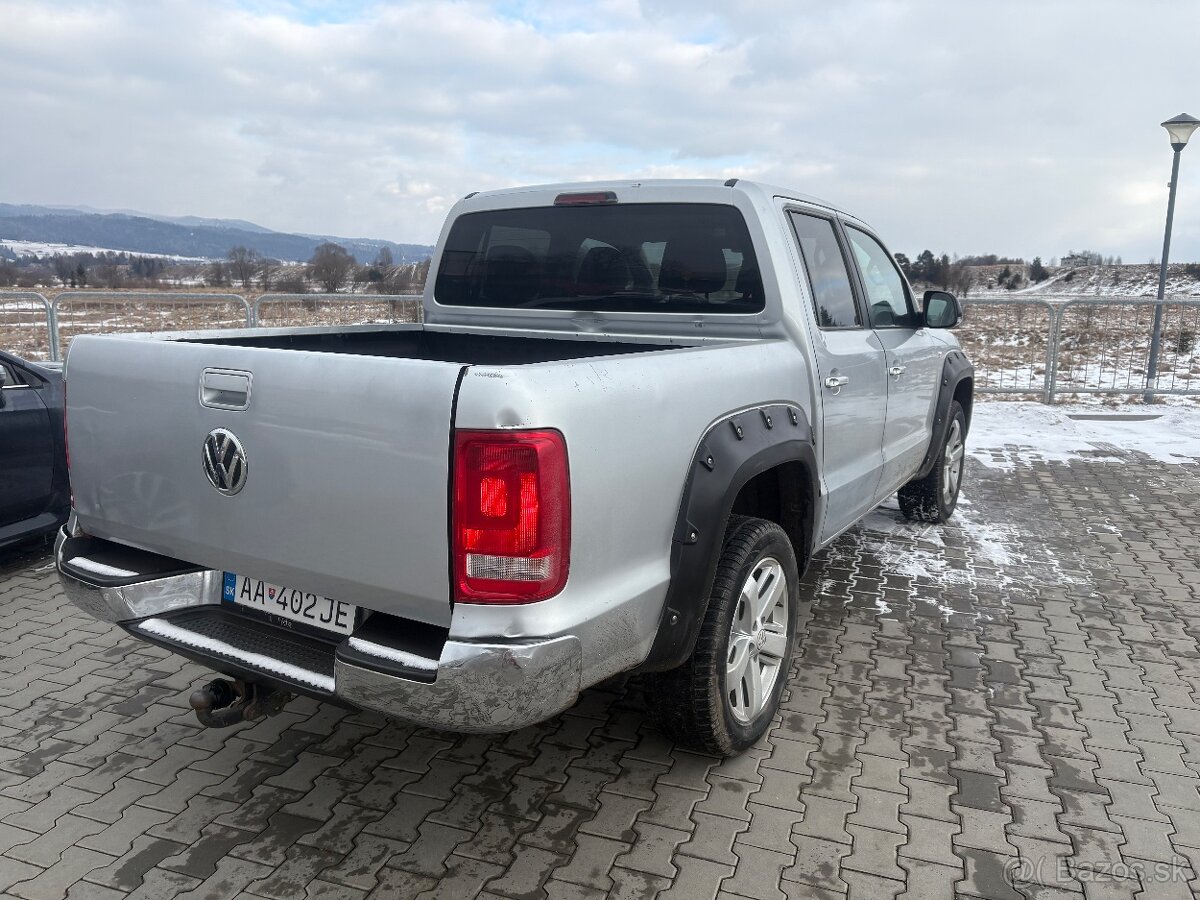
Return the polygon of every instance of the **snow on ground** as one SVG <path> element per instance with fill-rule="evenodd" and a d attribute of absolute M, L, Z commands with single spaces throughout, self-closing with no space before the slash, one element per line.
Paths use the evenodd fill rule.
<path fill-rule="evenodd" d="M 1125 406 L 1113 411 L 1092 405 L 1046 405 L 1041 403 L 996 401 L 976 403 L 967 444 L 969 455 L 986 466 L 1009 470 L 1036 460 L 1068 463 L 1079 460 L 1122 461 L 1121 451 L 1133 450 L 1165 463 L 1185 463 L 1200 460 L 1200 409 L 1193 406 Z M 1082 420 L 1071 416 L 1105 416 L 1105 420 Z"/>
<path fill-rule="evenodd" d="M 988 617 L 987 607 L 975 608 L 969 594 L 982 585 L 999 589 L 1005 598 L 1016 599 L 1036 590 L 1028 575 L 1037 571 L 1043 583 L 1061 586 L 1088 584 L 1088 569 L 1081 560 L 1057 556 L 1050 545 L 1031 536 L 1024 524 L 993 520 L 963 495 L 951 520 L 943 526 L 905 520 L 893 498 L 875 509 L 827 550 L 826 564 L 834 568 L 874 568 L 909 579 L 912 591 L 900 601 L 930 608 L 946 619 L 956 615 Z M 1069 463 L 1083 461 L 1137 463 L 1128 451 L 1136 451 L 1163 462 L 1177 464 L 1200 460 L 1200 408 L 1156 405 L 1109 410 L 1092 405 L 1052 406 L 1032 402 L 984 401 L 976 404 L 968 446 L 971 456 L 990 468 L 1010 470 L 1039 461 Z M 837 577 L 823 577 L 817 586 L 818 593 L 836 602 L 851 602 L 853 596 Z M 873 598 L 876 611 L 883 616 L 901 615 L 894 597 L 881 594 Z M 1088 525 L 1090 532 L 1120 533 L 1115 524 L 1100 522 Z"/>
<path fill-rule="evenodd" d="M 40 258 L 57 255 L 72 255 L 78 253 L 100 254 L 105 253 L 125 253 L 132 256 L 189 262 L 208 262 L 205 257 L 188 257 L 175 255 L 116 249 L 92 246 L 33 241 L 13 240 L 0 238 L 0 244 L 9 248 L 18 256 L 30 255 Z"/>

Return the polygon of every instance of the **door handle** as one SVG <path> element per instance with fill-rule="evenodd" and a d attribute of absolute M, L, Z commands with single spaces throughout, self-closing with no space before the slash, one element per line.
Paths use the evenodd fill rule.
<path fill-rule="evenodd" d="M 889 374 L 897 378 L 898 378 L 906 371 L 906 367 L 902 365 L 895 365 L 889 368 Z"/>
<path fill-rule="evenodd" d="M 850 380 L 848 376 L 830 376 L 825 378 L 824 383 L 826 387 L 831 389 L 835 394 L 839 392 L 841 387 L 849 384 Z"/>
<path fill-rule="evenodd" d="M 252 377 L 249 372 L 221 369 L 205 369 L 200 380 L 200 399 L 201 405 L 212 408 L 230 410 L 243 410 L 248 408 L 252 382 Z"/>

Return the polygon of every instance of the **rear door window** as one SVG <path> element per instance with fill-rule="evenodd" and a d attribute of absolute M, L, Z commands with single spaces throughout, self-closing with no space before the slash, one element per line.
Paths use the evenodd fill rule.
<path fill-rule="evenodd" d="M 745 220 L 735 207 L 715 204 L 616 204 L 608 205 L 523 208 L 464 214 L 455 221 L 446 240 L 434 288 L 435 301 L 444 305 L 512 308 L 650 312 L 753 313 L 765 308 L 762 281 Z"/>
<path fill-rule="evenodd" d="M 818 326 L 822 328 L 856 328 L 862 325 L 852 288 L 847 265 L 831 220 L 794 211 L 790 215 L 806 268 Z"/>

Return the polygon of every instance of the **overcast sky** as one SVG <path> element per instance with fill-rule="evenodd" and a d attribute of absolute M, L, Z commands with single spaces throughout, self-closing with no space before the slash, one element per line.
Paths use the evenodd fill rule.
<path fill-rule="evenodd" d="M 468 192 L 519 184 L 610 177 L 752 177 L 789 185 L 844 205 L 877 226 L 895 250 L 1056 256 L 1083 247 L 1142 263 L 1160 254 L 1171 152 L 1161 121 L 1184 110 L 1200 117 L 1200 3 L 1159 0 L 999 2 L 612 0 L 483 3 L 143 2 L 0 2 L 0 201 L 136 209 L 159 214 L 244 218 L 277 229 L 432 243 L 450 203 Z M 1173 260 L 1200 260 L 1200 135 L 1183 157 Z"/>

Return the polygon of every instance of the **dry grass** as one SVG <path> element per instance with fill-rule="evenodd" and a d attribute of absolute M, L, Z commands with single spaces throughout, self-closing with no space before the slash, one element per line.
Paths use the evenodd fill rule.
<path fill-rule="evenodd" d="M 1057 393 L 1061 395 L 1080 389 L 1105 390 L 1123 396 L 1142 390 L 1147 362 L 1153 307 L 1147 303 L 1093 306 L 1071 305 L 1062 309 L 1062 331 L 1058 353 Z M 1047 342 L 1056 305 L 1016 303 L 1005 299 L 977 299 L 965 303 L 965 321 L 956 333 L 976 367 L 976 383 L 979 391 L 1042 395 L 1046 373 Z M 118 292 L 63 297 L 57 312 L 62 355 L 75 335 L 86 333 L 238 328 L 246 326 L 246 308 L 237 294 L 213 291 L 216 296 L 204 300 L 182 293 L 135 294 Z M 364 295 L 267 295 L 259 310 L 259 324 L 265 327 L 328 326 L 419 321 L 420 299 Z M 1165 390 L 1200 390 L 1200 305 L 1166 304 L 1159 384 Z M 44 306 L 35 294 L 18 299 L 0 296 L 0 347 L 31 359 L 49 359 L 49 341 Z"/>
<path fill-rule="evenodd" d="M 1025 391 L 1039 395 L 1044 388 L 1052 310 L 1061 310 L 1062 326 L 1057 354 L 1056 395 L 1103 391 L 1122 396 L 1140 392 L 1145 384 L 1154 306 L 1146 303 L 1120 303 L 1097 305 L 1027 305 L 1005 300 L 976 300 L 966 303 L 966 319 L 957 334 L 976 367 L 976 385 L 981 390 Z M 1200 391 L 1200 306 L 1169 302 L 1164 305 L 1158 388 L 1169 391 Z"/>
<path fill-rule="evenodd" d="M 240 297 L 229 292 L 213 292 L 216 296 L 203 299 L 184 293 L 148 293 L 140 296 L 127 292 L 95 293 L 63 296 L 56 310 L 61 354 L 64 358 L 72 338 L 83 333 L 148 332 L 240 328 L 247 326 L 247 310 Z M 306 295 L 297 299 L 286 295 L 268 295 L 260 310 L 260 325 L 266 327 L 350 325 L 354 324 L 416 322 L 419 317 L 419 302 L 409 298 L 381 298 L 370 295 Z M 0 347 L 30 359 L 49 359 L 50 348 L 45 309 L 40 300 L 0 298 Z"/>

